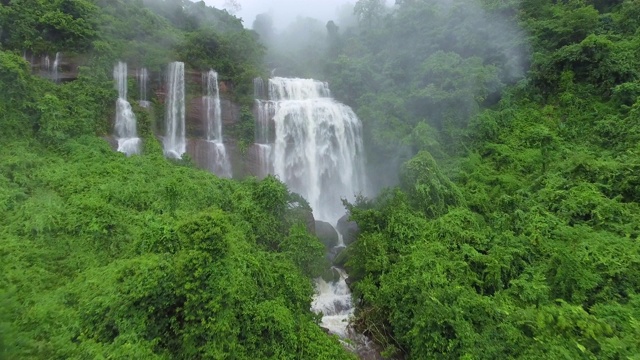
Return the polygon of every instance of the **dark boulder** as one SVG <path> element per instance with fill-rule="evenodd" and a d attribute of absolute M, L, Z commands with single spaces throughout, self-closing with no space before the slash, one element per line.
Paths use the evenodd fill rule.
<path fill-rule="evenodd" d="M 337 226 L 337 231 L 339 231 L 343 238 L 344 244 L 348 246 L 348 245 L 352 243 L 356 240 L 359 233 L 359 228 L 356 222 L 352 221 L 349 221 L 349 214 L 345 214 L 345 215 L 341 217 L 338 221 Z"/>
<path fill-rule="evenodd" d="M 315 222 L 315 231 L 316 235 L 325 246 L 328 250 L 338 245 L 339 237 L 338 233 L 334 227 L 329 223 L 317 220 Z"/>
<path fill-rule="evenodd" d="M 345 267 L 346 262 L 350 256 L 349 252 L 352 247 L 340 247 L 335 249 L 339 250 L 335 254 L 331 259 L 334 266 L 343 267 Z"/>

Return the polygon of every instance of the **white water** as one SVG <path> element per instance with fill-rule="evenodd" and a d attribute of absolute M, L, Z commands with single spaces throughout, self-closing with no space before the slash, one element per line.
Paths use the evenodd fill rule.
<path fill-rule="evenodd" d="M 254 95 L 256 104 L 255 153 L 255 157 L 257 165 L 257 172 L 259 177 L 263 177 L 273 173 L 272 144 L 270 140 L 272 137 L 270 124 L 273 120 L 276 108 L 276 102 L 267 100 L 267 93 L 263 79 L 258 77 L 254 79 L 253 83 L 254 87 Z"/>
<path fill-rule="evenodd" d="M 136 118 L 133 112 L 130 104 L 127 100 L 127 63 L 119 62 L 114 66 L 113 75 L 118 93 L 118 98 L 116 102 L 115 136 L 118 143 L 118 151 L 130 155 L 140 153 L 140 140 L 137 136 L 136 122 Z"/>
<path fill-rule="evenodd" d="M 340 198 L 352 200 L 354 195 L 365 191 L 364 160 L 361 123 L 350 108 L 331 99 L 327 83 L 306 79 L 271 78 L 268 85 L 268 99 L 265 99 L 264 85 L 261 79 L 254 80 L 254 93 L 256 97 L 256 148 L 259 171 L 276 174 L 293 191 L 302 195 L 311 205 L 316 219 L 335 224 L 345 211 Z M 316 291 L 311 310 L 323 314 L 321 326 L 343 338 L 349 337 L 348 321 L 353 312 L 350 292 L 345 280 L 347 276 L 343 269 L 333 268 L 334 272 L 339 275 L 336 282 L 327 282 L 321 278 L 316 279 Z M 344 247 L 341 235 L 338 242 Z"/>
<path fill-rule="evenodd" d="M 60 52 L 57 52 L 55 56 L 55 58 L 52 69 L 52 78 L 54 82 L 58 82 L 59 80 L 59 68 L 62 55 Z"/>
<path fill-rule="evenodd" d="M 361 122 L 349 107 L 330 98 L 329 84 L 311 79 L 274 78 L 269 80 L 269 97 L 273 105 L 273 119 L 275 134 L 272 152 L 274 173 L 293 191 L 302 195 L 311 205 L 316 219 L 336 224 L 345 211 L 340 198 L 352 200 L 356 194 L 365 191 L 364 164 L 364 157 Z"/>
<path fill-rule="evenodd" d="M 272 146 L 268 144 L 255 143 L 255 153 L 257 165 L 257 176 L 262 179 L 268 175 L 273 173 L 273 168 L 271 160 L 272 156 Z"/>
<path fill-rule="evenodd" d="M 254 93 L 254 98 L 257 99 L 263 99 L 265 98 L 267 94 L 266 94 L 264 81 L 261 77 L 257 77 L 253 79 Z"/>
<path fill-rule="evenodd" d="M 146 108 L 150 106 L 150 102 L 147 99 L 148 72 L 147 68 L 141 68 L 136 71 L 136 75 L 139 89 L 139 102 L 140 106 Z"/>
<path fill-rule="evenodd" d="M 184 63 L 180 62 L 173 62 L 169 64 L 167 72 L 166 114 L 165 119 L 166 129 L 165 136 L 163 140 L 165 156 L 180 159 L 186 150 L 185 125 L 185 90 Z"/>
<path fill-rule="evenodd" d="M 338 274 L 339 278 L 337 282 L 327 282 L 321 278 L 316 279 L 316 292 L 312 304 L 312 311 L 323 314 L 321 326 L 327 329 L 333 334 L 335 334 L 342 338 L 346 338 L 348 334 L 347 326 L 350 317 L 354 310 L 352 304 L 351 294 L 346 281 L 347 275 L 342 269 L 333 267 L 332 270 Z"/>
<path fill-rule="evenodd" d="M 232 177 L 232 172 L 230 163 L 223 140 L 222 131 L 222 117 L 219 86 L 218 83 L 218 73 L 211 69 L 209 72 L 203 75 L 203 84 L 206 84 L 206 94 L 203 98 L 203 108 L 205 112 L 206 122 L 206 140 L 211 144 L 210 148 L 212 152 L 212 158 L 214 162 L 211 167 L 217 175 L 225 177 Z"/>
<path fill-rule="evenodd" d="M 44 70 L 48 73 L 50 70 L 51 66 L 50 59 L 48 55 L 46 55 L 43 60 L 43 65 L 42 63 Z"/>

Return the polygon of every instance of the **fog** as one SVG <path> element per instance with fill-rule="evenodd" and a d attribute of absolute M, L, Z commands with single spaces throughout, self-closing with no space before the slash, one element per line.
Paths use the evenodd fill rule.
<path fill-rule="evenodd" d="M 514 18 L 507 16 L 498 8 L 489 11 L 477 0 L 414 0 L 410 1 L 370 0 L 359 2 L 352 0 L 236 0 L 241 8 L 234 14 L 242 18 L 244 27 L 255 31 L 266 48 L 265 64 L 275 76 L 312 78 L 329 82 L 334 99 L 354 108 L 363 124 L 363 133 L 373 191 L 397 184 L 400 165 L 421 150 L 427 150 L 435 157 L 447 157 L 441 150 L 454 142 L 450 127 L 464 128 L 484 106 L 491 106 L 499 101 L 504 86 L 515 83 L 524 76 L 527 65 L 527 49 L 526 38 Z M 233 0 L 206 0 L 213 6 L 221 7 Z"/>
<path fill-rule="evenodd" d="M 246 28 L 251 28 L 256 15 L 263 13 L 269 13 L 273 19 L 275 30 L 282 30 L 297 18 L 300 17 L 305 18 L 309 17 L 314 18 L 323 22 L 334 19 L 339 8 L 346 3 L 352 5 L 356 2 L 354 0 L 272 0 L 268 1 L 260 0 L 235 0 L 240 6 L 240 10 L 234 14 L 243 20 L 243 23 Z M 205 0 L 206 4 L 223 9 L 228 0 Z M 231 13 L 233 9 L 229 9 Z"/>

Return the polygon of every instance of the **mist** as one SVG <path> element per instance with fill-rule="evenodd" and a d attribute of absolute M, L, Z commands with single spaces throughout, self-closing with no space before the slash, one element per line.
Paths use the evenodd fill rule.
<path fill-rule="evenodd" d="M 444 150 L 453 148 L 452 128 L 464 129 L 482 109 L 498 102 L 505 86 L 514 83 L 523 77 L 527 70 L 528 49 L 526 37 L 509 13 L 508 4 L 486 8 L 477 0 L 394 1 L 376 0 L 347 1 L 343 0 L 317 1 L 282 0 L 266 3 L 255 0 L 238 0 L 241 9 L 235 15 L 243 19 L 243 26 L 256 32 L 267 49 L 265 61 L 274 76 L 315 78 L 329 83 L 333 97 L 353 108 L 363 123 L 365 147 L 374 191 L 398 184 L 401 165 L 420 151 L 426 150 L 442 161 L 448 156 Z M 209 1 L 223 7 L 226 0 Z"/>
<path fill-rule="evenodd" d="M 347 3 L 352 8 L 356 1 L 354 0 L 274 0 L 270 1 L 258 0 L 236 0 L 240 8 L 236 13 L 232 8 L 228 6 L 228 0 L 205 0 L 206 4 L 222 9 L 226 8 L 236 16 L 242 19 L 245 27 L 250 29 L 257 15 L 266 13 L 271 15 L 273 19 L 274 29 L 279 30 L 283 30 L 298 18 L 313 18 L 323 23 L 336 18 L 336 12 Z"/>

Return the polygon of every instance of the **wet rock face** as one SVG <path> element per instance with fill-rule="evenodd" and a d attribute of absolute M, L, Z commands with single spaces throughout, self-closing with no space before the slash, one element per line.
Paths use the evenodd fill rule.
<path fill-rule="evenodd" d="M 205 98 L 206 85 L 203 89 L 203 77 L 200 71 L 186 70 L 185 79 L 187 91 L 185 102 L 185 114 L 186 152 L 198 167 L 220 175 L 222 173 L 219 159 L 220 153 L 215 151 L 215 145 L 207 141 L 207 119 Z M 241 111 L 240 106 L 232 101 L 233 95 L 233 84 L 225 81 L 219 81 L 221 117 L 223 142 L 226 149 L 226 156 L 230 162 L 233 177 L 240 178 L 249 175 L 264 177 L 269 172 L 261 169 L 261 164 L 257 159 L 253 147 L 247 148 L 238 145 L 239 141 L 234 136 L 236 127 L 241 123 Z M 149 72 L 145 83 L 147 100 L 141 103 L 142 107 L 147 108 L 153 119 L 157 119 L 154 123 L 154 133 L 161 138 L 165 136 L 166 128 L 164 122 L 165 114 L 167 86 L 164 72 Z M 76 78 L 78 64 L 82 64 L 83 60 L 62 56 L 58 66 L 59 72 L 56 76 L 62 81 L 69 81 Z M 45 62 L 45 57 L 32 57 L 26 53 L 27 60 L 31 62 L 33 72 L 47 78 L 51 78 L 52 55 Z M 139 69 L 130 68 L 128 72 L 129 82 L 135 82 L 137 87 L 140 86 L 140 80 L 137 76 Z M 138 89 L 128 95 L 131 100 L 141 98 L 141 93 Z M 104 137 L 115 150 L 114 139 Z M 312 216 L 310 228 L 314 227 Z M 109 129 L 113 129 L 112 122 Z"/>
<path fill-rule="evenodd" d="M 229 100 L 221 97 L 222 124 L 223 128 L 229 128 L 237 125 L 240 121 L 240 107 L 236 104 Z"/>
<path fill-rule="evenodd" d="M 109 135 L 111 136 L 103 136 L 102 139 L 109 143 L 109 146 L 115 151 L 117 151 L 118 145 L 117 139 L 113 136 Z"/>
<path fill-rule="evenodd" d="M 339 242 L 339 237 L 337 232 L 335 228 L 329 223 L 317 220 L 315 222 L 315 231 L 316 235 L 325 246 L 329 249 L 331 249 L 336 246 Z"/>
<path fill-rule="evenodd" d="M 305 220 L 306 227 L 309 232 L 309 233 L 314 234 L 316 233 L 315 223 L 315 219 L 311 210 L 301 210 L 304 212 Z"/>
<path fill-rule="evenodd" d="M 352 243 L 356 240 L 359 233 L 359 228 L 356 222 L 352 221 L 349 221 L 349 214 L 345 214 L 345 215 L 341 217 L 338 221 L 337 225 L 337 229 L 343 237 L 344 244 L 348 246 L 348 245 Z"/>
<path fill-rule="evenodd" d="M 206 123 L 206 118 L 204 102 L 205 98 L 204 96 L 198 96 L 189 100 L 186 112 L 186 129 L 188 137 L 206 139 L 207 132 Z M 227 99 L 220 99 L 221 109 L 224 144 L 230 142 L 235 142 L 235 139 L 230 138 L 228 131 L 225 131 L 239 124 L 240 120 L 240 108 L 238 105 Z"/>
<path fill-rule="evenodd" d="M 57 68 L 54 70 L 54 65 L 56 57 L 56 53 L 48 54 L 34 54 L 25 52 L 22 57 L 30 64 L 33 74 L 58 82 L 74 81 L 78 76 L 78 66 L 84 63 L 86 59 L 82 59 L 76 56 L 70 56 L 60 52 L 59 60 L 57 63 Z"/>
<path fill-rule="evenodd" d="M 185 121 L 187 136 L 191 138 L 195 138 L 206 139 L 206 118 L 204 102 L 205 96 L 200 96 L 191 99 L 188 103 L 186 110 L 186 116 Z"/>

